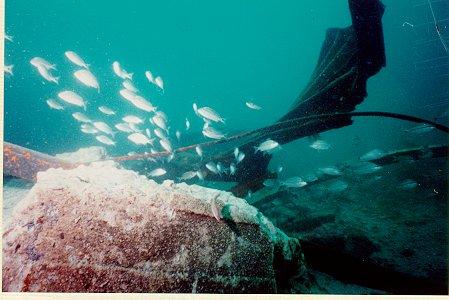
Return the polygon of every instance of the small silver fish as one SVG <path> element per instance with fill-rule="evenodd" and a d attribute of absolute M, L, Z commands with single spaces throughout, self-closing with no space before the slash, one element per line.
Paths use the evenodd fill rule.
<path fill-rule="evenodd" d="M 159 142 L 162 147 L 162 148 L 171 153 L 173 152 L 173 149 L 171 144 L 169 140 L 165 139 L 161 139 Z"/>
<path fill-rule="evenodd" d="M 202 107 L 197 109 L 197 113 L 202 117 L 206 119 L 211 121 L 224 123 L 225 121 L 225 119 L 221 117 L 218 113 L 211 108 L 209 107 Z"/>
<path fill-rule="evenodd" d="M 81 124 L 81 130 L 83 133 L 90 134 L 94 134 L 98 133 L 98 130 L 90 124 L 84 123 L 85 124 Z"/>
<path fill-rule="evenodd" d="M 197 176 L 197 172 L 193 171 L 188 171 L 184 173 L 183 173 L 181 177 L 178 179 L 183 180 L 189 180 Z"/>
<path fill-rule="evenodd" d="M 237 159 L 236 160 L 237 164 L 241 162 L 245 157 L 245 154 L 242 152 L 241 151 L 238 155 Z"/>
<path fill-rule="evenodd" d="M 206 175 L 203 171 L 199 170 L 196 172 L 197 177 L 201 180 L 204 180 Z"/>
<path fill-rule="evenodd" d="M 99 121 L 95 122 L 93 122 L 93 126 L 100 131 L 110 135 L 114 136 L 115 134 L 110 127 L 106 123 Z"/>
<path fill-rule="evenodd" d="M 141 133 L 133 133 L 127 136 L 128 140 L 129 140 L 135 144 L 138 145 L 143 145 L 150 144 L 153 142 L 147 136 Z"/>
<path fill-rule="evenodd" d="M 312 148 L 316 150 L 327 150 L 331 148 L 330 144 L 323 140 L 316 140 L 309 146 Z"/>
<path fill-rule="evenodd" d="M 91 123 L 92 121 L 85 115 L 84 114 L 79 112 L 76 112 L 72 114 L 72 117 L 78 121 L 81 122 L 87 123 Z"/>
<path fill-rule="evenodd" d="M 262 108 L 258 105 L 254 104 L 256 103 L 250 102 L 246 102 L 246 106 L 251 109 L 256 110 L 261 110 Z"/>
<path fill-rule="evenodd" d="M 221 213 L 216 204 L 214 200 L 212 200 L 211 203 L 211 210 L 213 215 L 216 219 L 217 221 L 221 222 L 222 217 Z"/>
<path fill-rule="evenodd" d="M 401 181 L 400 186 L 399 184 L 400 189 L 405 190 L 410 190 L 416 188 L 418 184 L 417 183 L 417 182 L 411 179 L 407 179 L 402 182 Z"/>
<path fill-rule="evenodd" d="M 202 130 L 203 135 L 206 137 L 213 139 L 221 139 L 225 138 L 225 135 L 223 133 L 216 129 L 210 126 L 208 126 L 208 127 Z"/>
<path fill-rule="evenodd" d="M 58 110 L 63 110 L 64 108 L 64 107 L 53 99 L 49 99 L 47 100 L 46 101 L 46 102 L 50 108 Z"/>
<path fill-rule="evenodd" d="M 186 118 L 185 121 L 186 130 L 189 130 L 190 128 L 190 122 L 188 118 Z"/>
<path fill-rule="evenodd" d="M 340 170 L 338 168 L 334 167 L 322 167 L 324 168 L 319 168 L 319 171 L 323 173 L 328 175 L 337 176 L 342 174 Z"/>
<path fill-rule="evenodd" d="M 203 152 L 201 147 L 200 146 L 196 146 L 195 148 L 196 154 L 197 152 L 198 156 L 202 157 L 203 156 Z"/>
<path fill-rule="evenodd" d="M 104 135 L 99 135 L 95 137 L 97 138 L 96 139 L 100 142 L 107 145 L 111 145 L 114 146 L 115 144 L 115 142 L 108 137 Z"/>
<path fill-rule="evenodd" d="M 236 172 L 236 165 L 233 163 L 231 163 L 229 168 L 230 172 L 230 175 L 234 175 Z"/>
<path fill-rule="evenodd" d="M 66 51 L 64 54 L 71 62 L 80 67 L 87 69 L 89 68 L 89 66 L 78 54 L 73 51 Z"/>
<path fill-rule="evenodd" d="M 63 91 L 59 93 L 58 92 L 58 97 L 62 100 L 70 104 L 81 107 L 83 107 L 85 111 L 86 110 L 87 104 L 81 96 L 76 93 L 72 91 Z"/>
<path fill-rule="evenodd" d="M 340 192 L 344 191 L 348 186 L 349 185 L 345 182 L 341 180 L 334 180 L 328 184 L 327 188 L 329 191 L 337 193 Z"/>
<path fill-rule="evenodd" d="M 137 93 L 138 91 L 138 90 L 131 81 L 127 79 L 128 80 L 123 81 L 122 84 L 124 88 L 134 93 Z"/>
<path fill-rule="evenodd" d="M 208 170 L 215 174 L 216 174 L 220 173 L 216 166 L 216 164 L 212 162 L 209 162 L 205 165 Z"/>
<path fill-rule="evenodd" d="M 235 159 L 237 159 L 239 154 L 239 149 L 237 146 L 234 150 L 234 153 L 233 151 Z"/>
<path fill-rule="evenodd" d="M 159 128 L 155 128 L 154 131 L 155 135 L 160 139 L 167 139 L 167 137 L 163 131 Z"/>
<path fill-rule="evenodd" d="M 374 163 L 370 162 L 362 162 L 354 165 L 354 173 L 362 175 L 366 174 L 370 174 L 378 171 L 383 168 L 382 167 Z"/>
<path fill-rule="evenodd" d="M 89 70 L 85 69 L 81 69 L 74 72 L 74 77 L 80 82 L 89 87 L 94 88 L 98 90 L 98 92 L 100 91 L 100 87 L 97 79 Z"/>
<path fill-rule="evenodd" d="M 181 136 L 181 132 L 178 130 L 177 129 L 175 134 L 178 141 L 180 140 Z"/>
<path fill-rule="evenodd" d="M 256 147 L 255 148 L 254 146 L 256 154 L 259 151 L 270 153 L 280 149 L 280 145 L 275 141 L 271 139 L 267 139 L 267 140 L 263 142 Z"/>
<path fill-rule="evenodd" d="M 131 129 L 128 123 L 119 123 L 115 125 L 115 128 L 119 130 L 120 131 L 127 133 L 129 133 L 133 132 L 133 129 Z"/>
<path fill-rule="evenodd" d="M 138 124 L 142 124 L 144 121 L 140 118 L 136 116 L 132 115 L 128 115 L 124 117 L 123 116 L 122 120 L 127 123 Z"/>
<path fill-rule="evenodd" d="M 99 105 L 98 110 L 104 114 L 109 115 L 115 115 L 116 113 L 111 109 L 105 106 L 100 106 Z"/>
<path fill-rule="evenodd" d="M 385 152 L 379 149 L 375 149 L 368 152 L 362 156 L 360 158 L 361 161 L 366 161 L 378 159 L 384 156 L 385 154 Z"/>
<path fill-rule="evenodd" d="M 153 170 L 148 174 L 150 177 L 157 177 L 162 176 L 166 174 L 166 170 L 162 168 L 158 168 Z"/>
<path fill-rule="evenodd" d="M 303 187 L 308 184 L 302 178 L 298 177 L 291 177 L 291 178 L 281 181 L 281 184 L 284 186 L 294 188 L 298 188 Z"/>

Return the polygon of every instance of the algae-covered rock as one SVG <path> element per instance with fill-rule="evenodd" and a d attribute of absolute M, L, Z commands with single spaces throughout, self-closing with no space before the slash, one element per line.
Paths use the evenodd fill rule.
<path fill-rule="evenodd" d="M 111 161 L 76 167 L 72 170 L 52 169 L 37 174 L 37 182 L 13 213 L 12 220 L 3 235 L 3 291 L 89 292 L 168 292 L 253 293 L 300 292 L 298 286 L 306 288 L 308 281 L 299 242 L 287 236 L 278 229 L 256 209 L 230 193 L 209 189 L 194 185 L 178 184 L 169 181 L 159 184 L 128 170 L 120 169 Z"/>

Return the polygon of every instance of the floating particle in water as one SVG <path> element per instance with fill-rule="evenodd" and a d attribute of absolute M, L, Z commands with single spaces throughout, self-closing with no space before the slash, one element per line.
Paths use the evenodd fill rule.
<path fill-rule="evenodd" d="M 409 23 L 411 22 L 406 21 L 404 23 L 403 21 L 402 27 L 408 26 L 412 28 L 414 27 L 414 24 Z"/>

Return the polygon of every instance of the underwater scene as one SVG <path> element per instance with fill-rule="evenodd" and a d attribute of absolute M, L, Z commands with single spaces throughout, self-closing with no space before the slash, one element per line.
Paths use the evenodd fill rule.
<path fill-rule="evenodd" d="M 68 292 L 256 294 L 354 294 L 359 295 L 448 294 L 448 210 L 449 0 L 227 0 L 105 1 L 7 0 L 5 5 L 3 189 L 2 246 L 2 292 Z"/>

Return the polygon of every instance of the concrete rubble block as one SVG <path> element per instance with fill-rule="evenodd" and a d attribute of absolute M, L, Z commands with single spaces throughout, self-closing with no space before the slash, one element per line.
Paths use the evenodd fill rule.
<path fill-rule="evenodd" d="M 256 209 L 230 193 L 166 180 L 161 185 L 132 171 L 121 169 L 113 162 L 95 162 L 87 166 L 80 166 L 72 170 L 52 169 L 38 173 L 37 182 L 23 201 L 16 206 L 10 223 L 3 233 L 3 291 L 78 292 L 165 292 L 252 293 L 303 292 L 308 283 L 304 260 L 298 240 L 286 236 Z M 218 209 L 213 212 L 213 205 Z"/>

